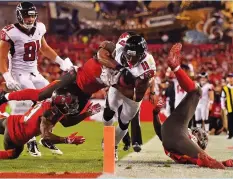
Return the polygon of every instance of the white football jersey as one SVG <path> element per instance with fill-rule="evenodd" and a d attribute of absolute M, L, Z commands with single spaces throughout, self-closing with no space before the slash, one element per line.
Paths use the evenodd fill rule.
<path fill-rule="evenodd" d="M 16 71 L 29 71 L 29 72 L 37 70 L 37 67 L 38 53 L 41 46 L 41 42 L 42 38 L 46 32 L 46 28 L 44 24 L 40 22 L 35 23 L 37 27 L 32 29 L 30 35 L 24 32 L 24 29 L 18 24 L 11 24 L 3 28 L 1 32 L 1 40 L 7 41 L 11 44 L 11 48 L 10 52 L 8 56 L 9 60 L 9 71 L 13 72 Z"/>
<path fill-rule="evenodd" d="M 176 108 L 185 96 L 187 93 L 187 92 L 182 89 L 179 84 L 177 80 L 178 79 L 173 79 L 174 84 L 175 96 L 175 102 L 174 107 Z"/>
<path fill-rule="evenodd" d="M 209 101 L 209 91 L 213 89 L 213 85 L 209 83 L 204 84 L 201 88 L 202 90 L 202 95 L 200 99 L 198 104 L 208 105 Z"/>
<path fill-rule="evenodd" d="M 133 67 L 126 67 L 132 74 L 133 76 L 138 77 L 140 76 L 143 77 L 143 74 L 150 72 L 154 73 L 151 75 L 154 76 L 153 74 L 155 74 L 156 70 L 156 65 L 153 56 L 147 52 L 145 57 L 140 63 Z M 131 36 L 127 35 L 119 39 L 116 45 L 116 55 L 115 59 L 121 66 L 122 64 L 121 58 L 124 48 L 124 46 L 127 40 L 127 39 Z"/>

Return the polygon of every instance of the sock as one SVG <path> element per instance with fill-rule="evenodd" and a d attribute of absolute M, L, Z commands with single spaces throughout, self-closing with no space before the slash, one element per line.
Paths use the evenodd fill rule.
<path fill-rule="evenodd" d="M 185 72 L 180 68 L 178 70 L 174 72 L 181 88 L 187 92 L 190 92 L 194 90 L 195 88 L 195 84 Z"/>
<path fill-rule="evenodd" d="M 117 146 L 126 134 L 128 131 L 128 129 L 124 130 L 122 130 L 119 126 L 119 124 L 116 128 L 115 133 L 115 146 Z"/>
<path fill-rule="evenodd" d="M 11 150 L 1 151 L 0 152 L 0 159 L 8 159 L 12 158 L 15 151 L 15 149 L 9 149 Z"/>
<path fill-rule="evenodd" d="M 17 91 L 9 93 L 8 98 L 6 99 L 11 100 L 18 100 L 16 101 L 27 100 L 38 101 L 38 97 L 39 97 L 40 90 L 36 89 L 24 89 L 26 90 Z"/>
<path fill-rule="evenodd" d="M 205 122 L 204 128 L 205 126 L 205 131 L 208 132 L 209 132 L 209 126 L 210 126 L 207 122 L 207 125 Z"/>
<path fill-rule="evenodd" d="M 202 124 L 197 123 L 196 126 L 196 127 L 201 128 Z"/>

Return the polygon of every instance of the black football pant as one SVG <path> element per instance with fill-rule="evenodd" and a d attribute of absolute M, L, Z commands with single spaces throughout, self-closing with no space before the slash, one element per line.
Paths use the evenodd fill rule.
<path fill-rule="evenodd" d="M 194 114 L 201 95 L 201 90 L 198 86 L 198 88 L 191 92 L 189 92 L 172 113 L 163 124 L 161 128 L 161 132 L 163 145 L 165 149 L 171 152 L 173 152 L 184 155 L 187 155 L 194 158 L 197 158 L 199 153 L 202 151 L 200 147 L 197 146 L 194 142 L 190 140 L 188 132 L 188 125 Z"/>
<path fill-rule="evenodd" d="M 124 144 L 130 146 L 131 141 L 132 139 L 132 144 L 133 146 L 136 142 L 140 145 L 142 145 L 142 137 L 140 124 L 139 119 L 140 121 L 139 110 L 133 119 L 132 118 L 131 125 L 131 140 L 130 137 L 129 132 L 124 136 L 123 141 Z"/>

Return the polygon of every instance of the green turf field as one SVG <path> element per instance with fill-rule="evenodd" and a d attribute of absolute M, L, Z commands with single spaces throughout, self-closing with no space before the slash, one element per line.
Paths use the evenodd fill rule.
<path fill-rule="evenodd" d="M 59 172 L 102 172 L 102 167 L 103 163 L 102 161 L 103 157 L 103 153 L 101 149 L 101 140 L 103 136 L 103 124 L 99 122 L 83 122 L 76 126 L 68 128 L 63 128 L 59 123 L 54 130 L 54 133 L 63 136 L 67 136 L 72 133 L 77 131 L 86 138 L 86 142 L 82 145 L 78 146 L 65 144 L 61 145 L 56 145 L 64 152 L 64 156 L 52 155 L 50 151 L 46 149 L 41 146 L 39 146 L 42 153 L 42 157 L 35 158 L 30 156 L 27 152 L 26 148 L 18 159 L 1 161 L 0 172 Z M 152 123 L 141 123 L 143 140 L 144 143 L 150 139 L 154 134 Z M 119 157 L 121 158 L 125 155 L 132 151 L 132 149 L 128 152 L 122 151 L 123 145 L 120 145 L 119 150 Z M 2 141 L 1 143 L 0 148 L 3 149 Z M 0 140 L 3 141 L 2 135 Z"/>

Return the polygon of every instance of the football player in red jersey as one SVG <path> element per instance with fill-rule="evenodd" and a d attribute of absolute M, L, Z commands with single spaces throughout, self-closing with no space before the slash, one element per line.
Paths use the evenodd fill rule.
<path fill-rule="evenodd" d="M 165 121 L 161 126 L 158 114 L 163 104 L 161 101 L 159 101 L 154 112 L 154 127 L 156 132 L 163 144 L 166 155 L 172 158 L 175 162 L 185 164 L 195 164 L 202 167 L 206 167 L 218 169 L 224 169 L 226 165 L 228 167 L 233 167 L 233 160 L 229 160 L 222 162 L 220 162 L 208 156 L 204 150 L 207 145 L 208 139 L 207 135 L 204 130 L 199 128 L 193 129 L 191 133 L 189 132 L 188 127 L 189 122 L 193 116 L 201 95 L 201 88 L 192 81 L 189 77 L 180 67 L 180 51 L 183 45 L 177 44 L 172 47 L 168 59 L 168 63 L 169 67 L 173 70 L 181 88 L 187 92 L 187 94 L 177 107 Z"/>
<path fill-rule="evenodd" d="M 0 72 L 3 76 L 5 80 L 7 88 L 11 90 L 28 89 L 26 88 L 39 89 L 44 87 L 49 84 L 48 80 L 41 75 L 38 70 L 38 55 L 39 51 L 46 57 L 60 65 L 61 70 L 68 71 L 73 65 L 67 57 L 65 60 L 61 59 L 55 51 L 48 45 L 44 36 L 46 32 L 46 27 L 43 23 L 38 21 L 38 12 L 35 5 L 33 3 L 24 1 L 19 3 L 16 8 L 16 18 L 18 22 L 14 24 L 10 24 L 4 27 L 0 32 Z M 31 107 L 32 103 L 31 101 L 27 101 L 15 102 L 9 104 L 12 110 L 10 114 L 23 114 Z M 27 144 L 29 154 L 34 157 L 42 155 L 37 146 L 36 139 L 34 136 Z M 59 154 L 61 155 L 62 153 L 55 145 L 51 146 L 48 144 L 42 146 L 49 148 L 52 153 Z"/>
<path fill-rule="evenodd" d="M 113 59 L 112 54 L 115 49 L 115 44 L 109 41 L 105 41 L 100 44 L 99 49 L 95 57 L 90 59 L 81 67 L 77 69 L 73 69 L 66 74 L 62 76 L 59 80 L 54 81 L 44 88 L 40 89 L 27 89 L 19 91 L 9 93 L 5 94 L 6 92 L 2 91 L 0 95 L 0 104 L 4 103 L 10 100 L 27 100 L 40 101 L 50 97 L 55 89 L 59 88 L 66 87 L 67 91 L 71 91 L 75 95 L 79 97 L 79 106 L 80 112 L 84 108 L 92 94 L 112 83 L 117 83 L 118 76 L 114 74 L 117 73 L 118 75 L 118 69 L 122 67 Z"/>
<path fill-rule="evenodd" d="M 87 111 L 81 114 L 79 112 L 79 98 L 76 96 L 70 93 L 64 88 L 59 88 L 53 92 L 52 98 L 39 102 L 27 112 L 23 115 L 10 115 L 9 117 L 5 117 L 1 116 L 0 123 L 0 133 L 4 135 L 4 145 L 5 151 L 0 151 L 0 159 L 13 159 L 18 158 L 23 150 L 24 145 L 32 136 L 36 136 L 41 135 L 47 143 L 56 144 L 73 144 L 77 145 L 81 144 L 85 142 L 85 138 L 81 136 L 76 136 L 77 132 L 72 134 L 67 137 L 61 137 L 56 135 L 51 132 L 52 128 L 59 122 L 65 127 L 71 126 L 77 124 L 86 118 L 99 112 L 101 108 L 100 104 L 91 105 L 91 104 L 87 107 Z"/>

